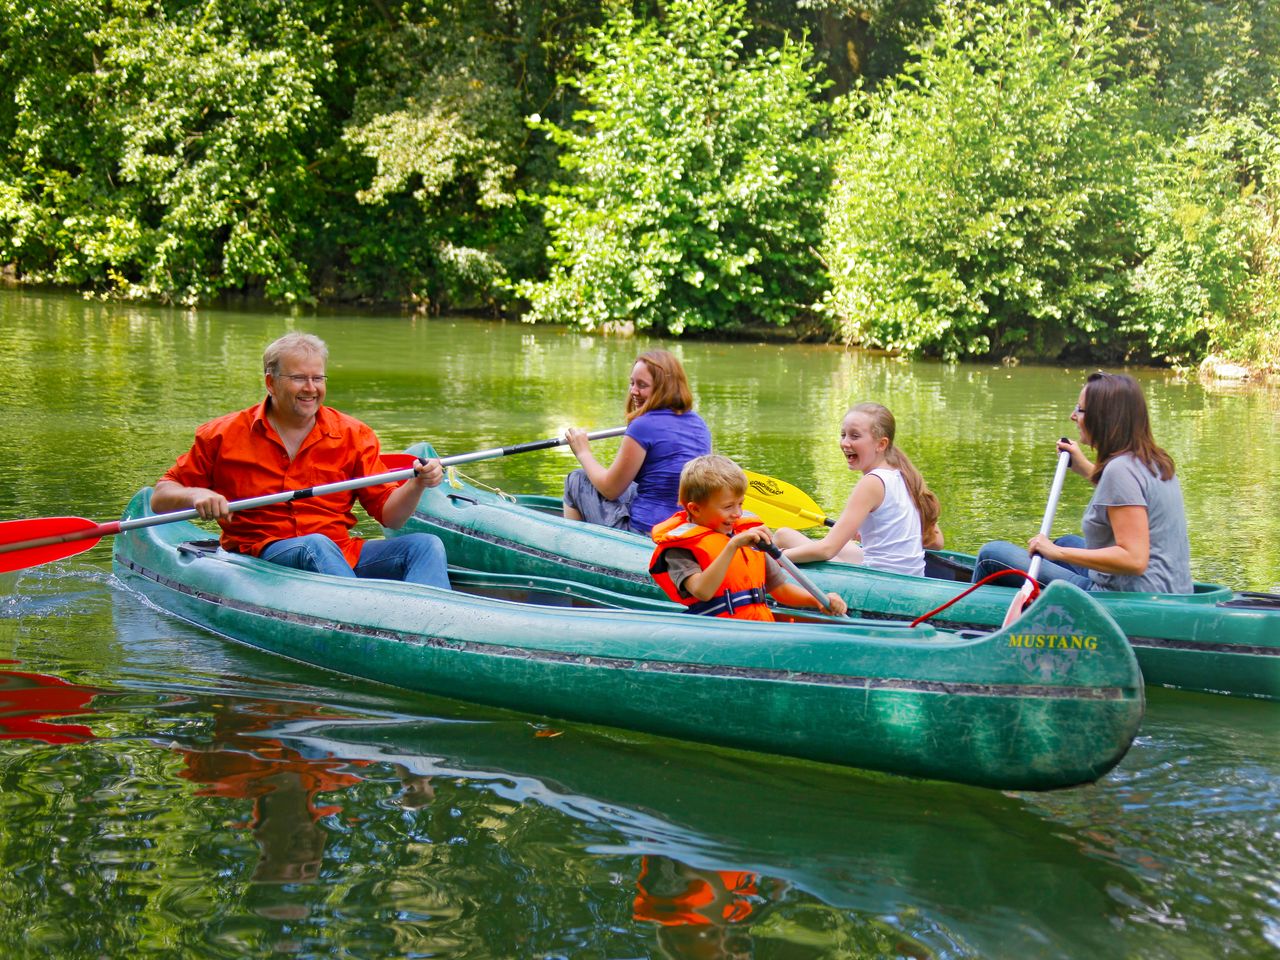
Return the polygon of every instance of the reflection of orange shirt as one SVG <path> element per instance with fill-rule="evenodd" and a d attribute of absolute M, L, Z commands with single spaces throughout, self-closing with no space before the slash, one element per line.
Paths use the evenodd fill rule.
<path fill-rule="evenodd" d="M 340 811 L 341 806 L 314 807 L 312 801 L 316 794 L 336 792 L 361 782 L 361 778 L 340 769 L 353 765 L 364 765 L 362 761 L 349 762 L 338 758 L 312 759 L 304 757 L 273 739 L 263 739 L 252 753 L 223 748 L 203 751 L 178 748 L 187 766 L 178 774 L 183 778 L 210 785 L 198 791 L 197 795 L 257 800 L 275 790 L 274 779 L 285 775 L 295 777 L 299 788 L 305 793 L 312 820 Z"/>
<path fill-rule="evenodd" d="M 333 716 L 312 705 L 280 701 L 252 703 L 252 710 L 222 709 L 217 713 L 213 744 L 204 749 L 177 747 L 186 768 L 178 773 L 182 778 L 209 785 L 196 795 L 257 800 L 275 790 L 278 779 L 283 776 L 293 777 L 305 795 L 313 820 L 340 809 L 336 807 L 313 808 L 310 802 L 316 793 L 339 791 L 360 782 L 361 778 L 347 771 L 351 767 L 364 767 L 368 761 L 347 760 L 328 754 L 321 757 L 308 757 L 274 737 L 260 735 L 281 722 Z"/>
<path fill-rule="evenodd" d="M 645 856 L 637 883 L 638 893 L 633 905 L 634 918 L 668 926 L 724 924 L 741 923 L 753 913 L 753 906 L 749 898 L 759 894 L 757 874 L 745 871 L 723 870 L 696 870 L 676 861 L 668 861 L 668 865 L 677 868 L 677 877 L 667 876 L 656 880 L 649 873 L 655 861 Z"/>
<path fill-rule="evenodd" d="M 215 419 L 197 428 L 194 445 L 161 478 L 186 486 L 206 487 L 234 501 L 387 472 L 379 456 L 379 443 L 373 430 L 358 420 L 324 405 L 318 411 L 316 424 L 291 462 L 281 437 L 265 417 L 269 397 L 259 405 Z M 316 533 L 326 535 L 336 542 L 353 568 L 357 564 L 364 541 L 349 534 L 357 521 L 352 510 L 356 498 L 373 519 L 380 520 L 383 506 L 396 485 L 379 485 L 236 512 L 221 523 L 223 548 L 256 556 L 273 541 Z"/>

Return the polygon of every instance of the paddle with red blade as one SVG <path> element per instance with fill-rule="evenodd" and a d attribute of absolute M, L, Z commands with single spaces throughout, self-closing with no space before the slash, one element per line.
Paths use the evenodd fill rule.
<path fill-rule="evenodd" d="M 31 567 L 76 555 L 93 547 L 101 538 L 140 528 L 198 518 L 195 508 L 128 520 L 100 523 L 77 517 L 60 517 L 17 520 L 0 523 L 0 573 Z M 379 474 L 231 502 L 228 507 L 232 512 L 410 479 L 414 474 L 414 464 L 418 458 L 405 454 L 389 454 L 382 457 L 386 464 L 408 462 L 404 467 Z M 557 446 L 567 442 L 562 438 L 554 438 L 501 448 L 496 448 L 441 458 L 440 463 L 445 467 Z M 587 433 L 589 441 L 624 434 L 625 426 Z"/>
<path fill-rule="evenodd" d="M 1039 532 L 1043 536 L 1049 536 L 1071 457 L 1070 451 L 1060 451 L 1056 469 L 1046 509 Z M 1042 557 L 1036 553 L 1031 559 L 1027 573 L 1028 577 L 1007 610 L 1002 626 L 1008 626 L 1019 617 L 1036 588 L 1035 579 L 1041 565 Z"/>

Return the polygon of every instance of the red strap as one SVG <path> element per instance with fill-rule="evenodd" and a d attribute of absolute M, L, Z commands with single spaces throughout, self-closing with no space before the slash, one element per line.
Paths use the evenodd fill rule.
<path fill-rule="evenodd" d="M 1032 584 L 1032 590 L 1025 603 L 1030 604 L 1039 596 L 1040 586 L 1026 571 L 1011 568 L 994 572 L 973 584 L 964 591 L 944 604 L 913 620 L 909 626 L 913 627 L 943 611 L 978 588 L 993 580 L 1011 574 L 1021 575 Z"/>

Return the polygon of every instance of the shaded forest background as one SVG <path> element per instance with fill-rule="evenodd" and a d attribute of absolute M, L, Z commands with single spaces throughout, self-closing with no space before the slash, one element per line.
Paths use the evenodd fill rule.
<path fill-rule="evenodd" d="M 96 295 L 195 304 L 238 293 L 282 303 L 397 302 L 428 310 L 477 310 L 593 329 L 619 324 L 670 334 L 737 334 L 763 327 L 922 355 L 1191 362 L 1213 355 L 1280 369 L 1280 5 L 1271 0 L 1009 0 L 675 0 L 633 3 L 568 0 L 208 0 L 48 0 L 39 7 L 0 0 L 0 263 L 12 279 L 73 287 Z"/>

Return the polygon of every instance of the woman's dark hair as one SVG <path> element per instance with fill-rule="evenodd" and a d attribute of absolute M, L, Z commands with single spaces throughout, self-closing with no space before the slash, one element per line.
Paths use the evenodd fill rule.
<path fill-rule="evenodd" d="M 1097 484 L 1107 463 L 1119 454 L 1130 453 L 1164 481 L 1175 475 L 1174 461 L 1169 454 L 1155 443 L 1151 429 L 1147 405 L 1140 384 L 1130 375 L 1098 372 L 1087 377 L 1084 395 L 1083 425 L 1098 455 L 1090 482 Z"/>

